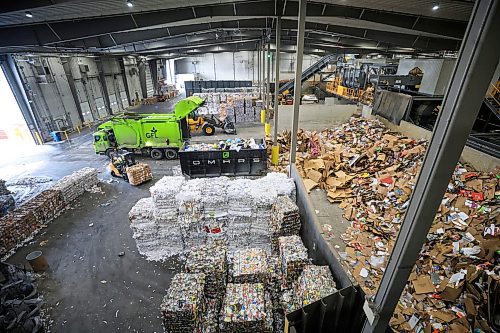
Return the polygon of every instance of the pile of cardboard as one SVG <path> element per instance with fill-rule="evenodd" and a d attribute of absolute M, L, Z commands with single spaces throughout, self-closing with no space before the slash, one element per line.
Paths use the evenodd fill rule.
<path fill-rule="evenodd" d="M 426 149 L 427 141 L 409 138 L 389 130 L 380 121 L 354 117 L 349 122 L 335 128 L 317 132 L 299 131 L 298 154 L 296 165 L 308 191 L 317 188 L 324 190 L 329 201 L 337 204 L 344 212 L 344 217 L 352 223 L 341 237 L 346 245 L 346 251 L 340 254 L 349 271 L 368 295 L 374 294 L 378 287 L 405 213 Z M 490 286 L 498 280 L 498 272 L 494 272 L 495 262 L 495 251 L 499 249 L 499 201 L 500 195 L 499 170 L 489 173 L 476 172 L 472 167 L 459 164 L 456 169 L 408 284 L 391 323 L 397 331 L 455 329 L 460 330 L 483 327 L 488 319 L 485 311 L 480 311 L 488 301 L 483 298 L 466 297 L 478 285 L 485 286 L 485 279 L 476 280 L 487 273 Z M 289 132 L 284 132 L 278 141 L 286 162 L 289 146 Z M 458 309 L 465 309 L 467 321 Z"/>
<path fill-rule="evenodd" d="M 178 273 L 173 278 L 167 293 L 164 297 L 160 307 L 164 326 L 167 332 L 174 333 L 199 332 L 202 327 L 203 314 L 205 310 L 205 301 L 204 294 L 205 274 L 196 274 Z"/>
<path fill-rule="evenodd" d="M 498 300 L 498 288 L 500 284 L 499 268 L 500 232 L 499 228 L 500 214 L 499 200 L 500 196 L 500 172 L 486 173 L 476 172 L 471 168 L 459 164 L 455 170 L 452 178 L 421 252 L 420 257 L 416 264 L 391 322 L 392 326 L 402 331 L 409 331 L 420 328 L 427 330 L 445 329 L 461 332 L 472 330 L 488 332 L 493 319 L 491 304 Z"/>
<path fill-rule="evenodd" d="M 151 180 L 152 178 L 152 174 L 151 169 L 149 165 L 144 163 L 139 163 L 135 165 L 127 168 L 127 174 L 128 180 L 130 184 L 136 186 Z"/>

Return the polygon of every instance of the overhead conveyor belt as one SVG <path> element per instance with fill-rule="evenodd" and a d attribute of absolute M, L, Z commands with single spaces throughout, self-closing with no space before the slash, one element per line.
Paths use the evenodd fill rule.
<path fill-rule="evenodd" d="M 302 74 L 301 81 L 302 83 L 311 77 L 315 74 L 319 72 L 329 65 L 329 64 L 337 59 L 337 55 L 331 54 L 322 57 L 315 63 L 303 71 Z M 294 80 L 291 80 L 279 88 L 279 92 L 282 93 L 286 91 L 292 92 L 294 88 Z"/>

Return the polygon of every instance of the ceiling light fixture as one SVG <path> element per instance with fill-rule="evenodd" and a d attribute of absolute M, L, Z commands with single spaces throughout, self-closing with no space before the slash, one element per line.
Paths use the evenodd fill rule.
<path fill-rule="evenodd" d="M 26 11 L 28 12 L 25 12 L 25 16 L 29 18 L 32 18 L 33 16 L 33 15 L 30 11 Z"/>
<path fill-rule="evenodd" d="M 434 3 L 432 9 L 433 10 L 435 11 L 439 9 L 440 8 L 439 3 Z"/>
<path fill-rule="evenodd" d="M 130 8 L 132 8 L 134 6 L 132 2 L 133 1 L 128 0 L 127 2 L 127 6 Z"/>

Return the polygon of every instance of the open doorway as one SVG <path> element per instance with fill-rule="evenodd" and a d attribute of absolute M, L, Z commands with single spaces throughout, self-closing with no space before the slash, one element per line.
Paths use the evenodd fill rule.
<path fill-rule="evenodd" d="M 2 101 L 2 108 L 0 113 L 1 117 L 0 126 L 0 145 L 4 149 L 7 147 L 13 149 L 20 145 L 34 145 L 35 143 L 24 118 L 3 70 L 4 69 L 0 68 L 0 101 Z"/>

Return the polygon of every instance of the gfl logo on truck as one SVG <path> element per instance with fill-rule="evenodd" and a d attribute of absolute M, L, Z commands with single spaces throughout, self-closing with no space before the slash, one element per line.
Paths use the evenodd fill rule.
<path fill-rule="evenodd" d="M 152 127 L 150 131 L 150 133 L 147 133 L 145 134 L 146 138 L 158 138 L 156 134 L 158 130 L 153 127 Z"/>

